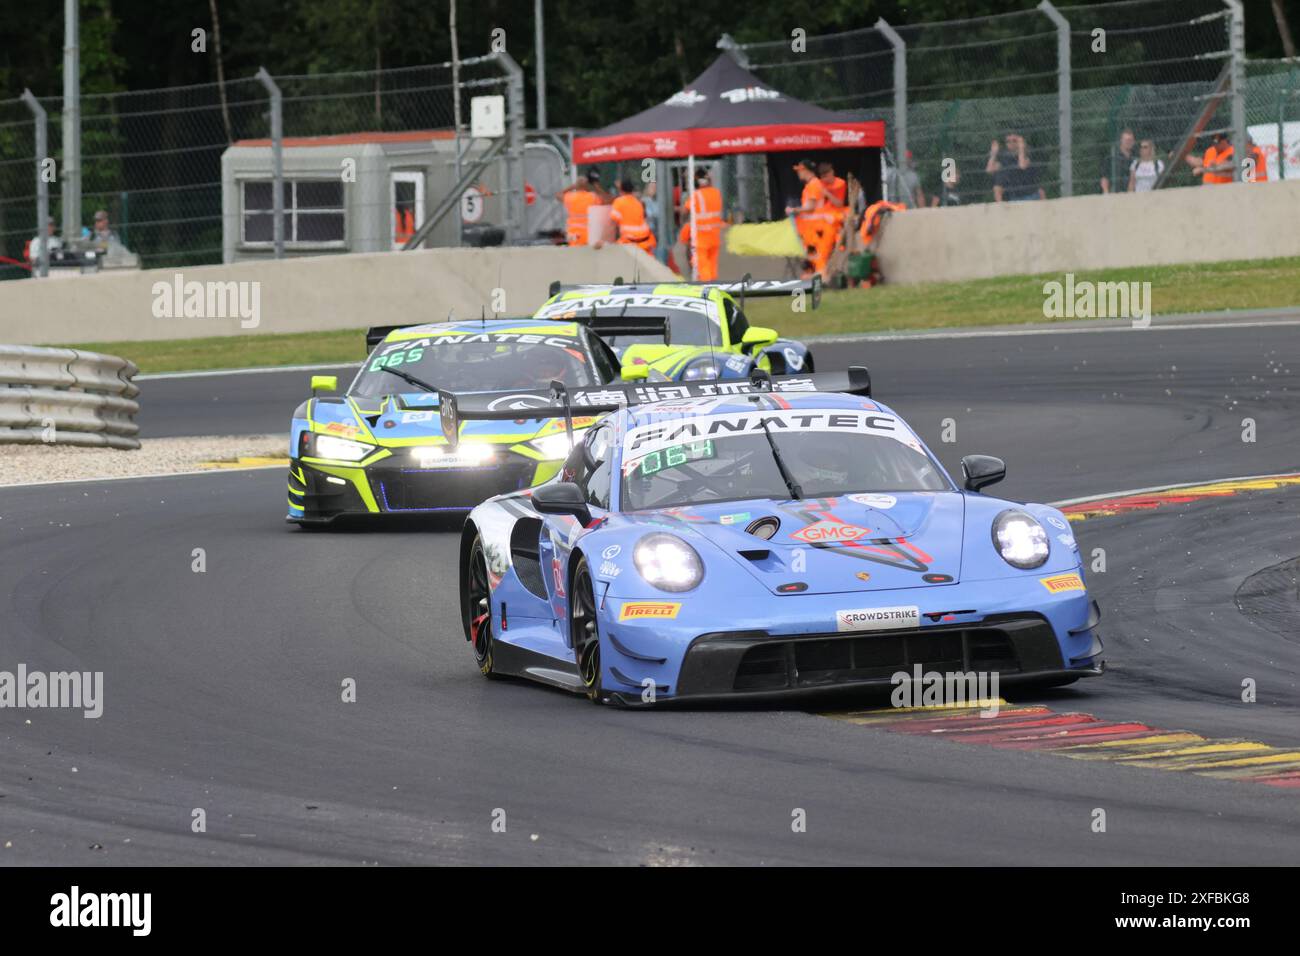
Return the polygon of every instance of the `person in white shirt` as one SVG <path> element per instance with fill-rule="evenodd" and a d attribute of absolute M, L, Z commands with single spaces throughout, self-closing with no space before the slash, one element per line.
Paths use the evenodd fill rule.
<path fill-rule="evenodd" d="M 48 250 L 51 255 L 62 247 L 62 241 L 56 233 L 55 220 L 51 216 L 47 222 L 47 236 L 36 235 L 29 243 L 28 250 L 29 261 L 34 264 L 38 262 L 43 245 L 48 244 Z"/>
<path fill-rule="evenodd" d="M 1153 191 L 1165 168 L 1165 162 L 1156 156 L 1155 145 L 1151 139 L 1141 140 L 1138 157 L 1131 163 L 1128 186 L 1128 192 L 1140 192 Z"/>

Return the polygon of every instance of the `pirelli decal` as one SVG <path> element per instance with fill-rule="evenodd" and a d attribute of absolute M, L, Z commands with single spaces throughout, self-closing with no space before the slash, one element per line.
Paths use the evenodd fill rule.
<path fill-rule="evenodd" d="M 1079 573 L 1068 573 L 1040 579 L 1040 583 L 1052 594 L 1056 594 L 1075 591 L 1080 592 L 1085 591 L 1085 587 Z"/>
<path fill-rule="evenodd" d="M 618 619 L 620 621 L 643 619 L 675 619 L 682 606 L 680 602 L 650 601 L 629 601 L 622 604 Z"/>

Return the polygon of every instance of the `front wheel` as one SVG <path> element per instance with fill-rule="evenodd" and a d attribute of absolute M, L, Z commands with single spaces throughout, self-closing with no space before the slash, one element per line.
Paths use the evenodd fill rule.
<path fill-rule="evenodd" d="M 604 696 L 600 685 L 601 677 L 601 665 L 600 644 L 593 584 L 587 561 L 584 556 L 579 561 L 574 573 L 570 594 L 569 622 L 571 639 L 578 671 L 587 695 L 592 702 L 599 703 Z"/>
<path fill-rule="evenodd" d="M 489 677 L 494 676 L 494 642 L 490 598 L 490 589 L 485 555 L 480 537 L 475 537 L 468 556 L 468 565 L 462 614 L 464 630 L 482 674 Z"/>

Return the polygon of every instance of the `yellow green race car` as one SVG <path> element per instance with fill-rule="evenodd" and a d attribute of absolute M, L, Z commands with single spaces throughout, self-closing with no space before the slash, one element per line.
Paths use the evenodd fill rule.
<path fill-rule="evenodd" d="M 810 280 L 754 280 L 747 278 L 735 283 L 647 283 L 565 286 L 553 282 L 549 300 L 535 312 L 535 318 L 589 322 L 620 357 L 626 378 L 636 378 L 641 367 L 649 378 L 689 381 L 748 378 L 755 366 L 773 375 L 814 372 L 813 354 L 803 342 L 780 338 L 776 330 L 750 325 L 742 307 L 747 296 L 790 297 L 793 309 L 813 309 L 820 303 L 821 277 Z M 612 334 L 600 325 L 651 318 L 665 320 L 663 333 Z"/>
<path fill-rule="evenodd" d="M 342 515 L 467 511 L 491 495 L 527 488 L 553 476 L 571 450 L 564 420 L 528 413 L 541 402 L 535 392 L 554 380 L 574 389 L 597 389 L 620 381 L 619 363 L 611 348 L 583 322 L 550 322 L 519 318 L 453 321 L 402 327 L 375 327 L 366 337 L 372 350 L 344 395 L 319 395 L 338 389 L 335 376 L 313 376 L 313 397 L 296 408 L 291 421 L 287 520 L 306 529 L 320 528 Z M 500 420 L 463 422 L 450 443 L 444 433 L 439 392 L 473 393 L 498 392 L 494 409 L 520 413 Z M 663 320 L 601 324 L 615 331 L 650 334 L 663 329 Z M 588 428 L 596 418 L 588 416 L 573 419 L 574 429 Z"/>

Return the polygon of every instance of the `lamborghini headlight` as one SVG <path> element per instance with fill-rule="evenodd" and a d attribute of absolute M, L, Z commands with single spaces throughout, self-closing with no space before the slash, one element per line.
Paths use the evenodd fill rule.
<path fill-rule="evenodd" d="M 375 446 L 330 435 L 316 434 L 309 446 L 311 457 L 353 462 L 359 461 L 375 451 Z"/>
<path fill-rule="evenodd" d="M 715 380 L 719 378 L 721 370 L 719 363 L 711 357 L 701 357 L 688 364 L 683 373 L 683 380 L 689 381 L 706 380 Z"/>
<path fill-rule="evenodd" d="M 528 441 L 528 445 L 548 460 L 562 460 L 568 457 L 571 448 L 569 436 L 563 432 Z M 581 433 L 576 431 L 573 436 L 573 442 L 577 443 L 580 439 Z"/>
<path fill-rule="evenodd" d="M 1050 546 L 1047 533 L 1041 524 L 1031 515 L 1018 509 L 1009 509 L 999 514 L 993 523 L 992 534 L 995 546 L 1002 558 L 1012 566 L 1026 570 L 1039 567 L 1045 563 L 1050 553 Z"/>
<path fill-rule="evenodd" d="M 663 591 L 680 592 L 691 590 L 699 584 L 703 576 L 703 565 L 698 553 L 688 544 L 677 536 L 665 533 L 651 533 L 640 539 L 634 549 L 633 558 L 636 568 L 646 582 Z"/>

